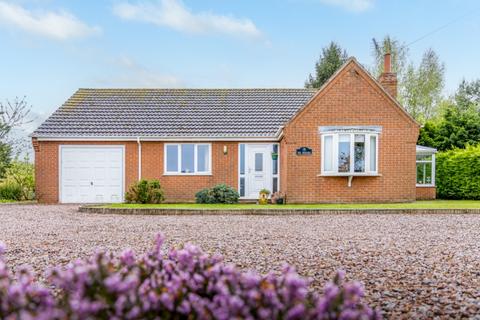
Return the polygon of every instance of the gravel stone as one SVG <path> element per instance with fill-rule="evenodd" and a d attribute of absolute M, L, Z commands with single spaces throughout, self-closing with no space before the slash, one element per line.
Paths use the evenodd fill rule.
<path fill-rule="evenodd" d="M 7 245 L 6 259 L 11 267 L 27 264 L 31 264 L 42 282 L 46 266 L 64 264 L 74 259 L 87 257 L 98 247 L 118 252 L 128 247 L 142 252 L 151 246 L 156 232 L 165 233 L 167 247 L 180 245 L 189 242 L 199 245 L 205 252 L 222 254 L 227 262 L 231 262 L 244 269 L 253 269 L 265 273 L 272 269 L 278 272 L 285 262 L 294 265 L 301 275 L 312 278 L 312 286 L 320 290 L 339 268 L 346 271 L 348 280 L 358 280 L 365 286 L 368 302 L 375 307 L 379 307 L 387 318 L 414 319 L 445 318 L 478 318 L 480 311 L 480 215 L 468 214 L 436 215 L 396 214 L 332 215 L 292 216 L 147 216 L 102 215 L 77 212 L 78 206 L 66 205 L 0 205 L 0 240 Z"/>

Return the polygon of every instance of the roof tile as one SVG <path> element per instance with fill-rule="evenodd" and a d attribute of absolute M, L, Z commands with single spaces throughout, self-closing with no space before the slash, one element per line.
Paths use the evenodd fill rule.
<path fill-rule="evenodd" d="M 274 137 L 282 126 L 303 106 L 312 98 L 316 91 L 311 89 L 80 89 L 48 118 L 31 136 L 36 137 L 134 137 L 139 136 L 156 138 L 183 137 L 221 138 L 226 137 Z"/>

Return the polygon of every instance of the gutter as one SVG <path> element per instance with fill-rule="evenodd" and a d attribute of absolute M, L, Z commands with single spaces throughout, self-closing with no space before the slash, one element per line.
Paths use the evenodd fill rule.
<path fill-rule="evenodd" d="M 141 141 L 173 141 L 177 142 L 186 141 L 234 141 L 249 142 L 247 141 L 275 142 L 279 142 L 279 137 L 275 136 L 257 137 L 189 137 L 182 137 L 142 137 Z M 130 136 L 106 137 L 83 136 L 71 137 L 61 137 L 63 136 L 49 137 L 34 136 L 31 138 L 35 138 L 39 141 L 138 141 L 139 137 Z"/>

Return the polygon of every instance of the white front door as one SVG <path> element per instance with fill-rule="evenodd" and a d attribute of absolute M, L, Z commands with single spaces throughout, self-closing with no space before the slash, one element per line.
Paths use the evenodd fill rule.
<path fill-rule="evenodd" d="M 73 146 L 60 146 L 60 203 L 104 203 L 123 202 L 124 151 L 123 146 L 84 146 L 77 145 Z"/>
<path fill-rule="evenodd" d="M 245 198 L 252 199 L 257 199 L 259 196 L 259 191 L 264 188 L 272 191 L 272 167 L 271 152 L 272 144 L 246 144 L 246 173 L 245 177 L 246 183 Z"/>

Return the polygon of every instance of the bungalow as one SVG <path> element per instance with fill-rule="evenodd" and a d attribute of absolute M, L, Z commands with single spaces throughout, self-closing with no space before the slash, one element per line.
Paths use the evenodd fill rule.
<path fill-rule="evenodd" d="M 46 120 L 32 135 L 35 156 L 37 197 L 41 203 L 77 203 L 122 202 L 127 188 L 139 178 L 159 179 L 169 202 L 193 201 L 195 193 L 201 189 L 222 183 L 235 187 L 243 199 L 256 199 L 260 189 L 285 192 L 288 203 L 351 202 L 402 202 L 435 198 L 434 149 L 416 146 L 420 126 L 396 100 L 397 78 L 390 68 L 390 55 L 385 56 L 385 71 L 377 81 L 352 57 L 319 90 L 309 89 L 80 89 Z"/>

